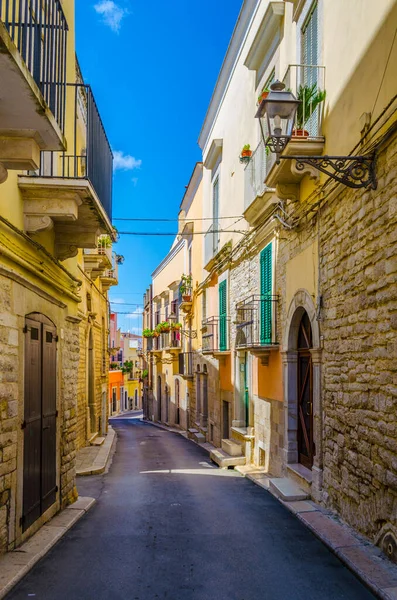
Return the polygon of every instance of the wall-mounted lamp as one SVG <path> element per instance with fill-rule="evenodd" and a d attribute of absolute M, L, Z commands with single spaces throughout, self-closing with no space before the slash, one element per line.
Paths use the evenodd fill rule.
<path fill-rule="evenodd" d="M 296 170 L 303 171 L 306 164 L 324 173 L 333 179 L 351 188 L 368 188 L 376 189 L 377 185 L 375 169 L 376 163 L 375 154 L 360 156 L 280 156 L 291 139 L 298 107 L 301 101 L 297 100 L 293 93 L 285 89 L 284 83 L 277 81 L 270 86 L 270 91 L 266 99 L 262 101 L 260 106 L 255 116 L 260 122 L 262 138 L 266 147 L 277 156 L 277 164 L 282 160 L 296 160 Z"/>

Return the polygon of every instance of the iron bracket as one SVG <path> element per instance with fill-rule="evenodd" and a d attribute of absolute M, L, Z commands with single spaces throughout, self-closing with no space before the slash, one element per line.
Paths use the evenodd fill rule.
<path fill-rule="evenodd" d="M 295 167 L 297 171 L 304 171 L 307 165 L 312 167 L 322 172 L 342 184 L 354 189 L 365 188 L 370 188 L 375 190 L 377 188 L 376 169 L 376 155 L 373 154 L 364 156 L 279 156 L 277 160 L 296 160 Z"/>

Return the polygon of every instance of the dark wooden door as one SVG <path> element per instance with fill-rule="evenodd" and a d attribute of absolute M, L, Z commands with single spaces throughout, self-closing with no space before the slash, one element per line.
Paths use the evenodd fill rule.
<path fill-rule="evenodd" d="M 23 505 L 22 526 L 24 531 L 34 523 L 56 500 L 56 420 L 57 416 L 56 405 L 56 329 L 45 316 L 35 315 L 26 318 L 25 337 L 25 374 L 24 397 L 24 458 L 23 481 Z"/>
<path fill-rule="evenodd" d="M 313 438 L 313 397 L 312 374 L 312 358 L 310 350 L 312 346 L 312 335 L 310 323 L 307 313 L 305 313 L 302 318 L 299 329 L 298 340 L 298 380 L 297 384 L 298 388 L 298 442 L 299 462 L 310 469 L 313 464 L 314 447 Z"/>

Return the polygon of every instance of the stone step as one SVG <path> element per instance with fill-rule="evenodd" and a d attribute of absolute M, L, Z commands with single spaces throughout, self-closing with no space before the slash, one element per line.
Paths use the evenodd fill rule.
<path fill-rule="evenodd" d="M 217 464 L 219 467 L 224 468 L 233 467 L 239 465 L 243 465 L 247 462 L 245 456 L 231 456 L 225 452 L 221 449 L 213 449 L 210 454 L 210 459 Z"/>
<path fill-rule="evenodd" d="M 283 500 L 288 502 L 304 500 L 310 498 L 309 494 L 296 485 L 296 483 L 287 477 L 282 478 L 271 478 L 269 481 L 269 490 L 275 495 Z"/>
<path fill-rule="evenodd" d="M 91 443 L 92 446 L 101 446 L 104 442 L 106 438 L 104 437 L 97 436 Z"/>
<path fill-rule="evenodd" d="M 201 444 L 206 442 L 206 436 L 202 433 L 199 432 L 197 433 L 192 434 L 191 439 L 195 441 L 196 443 Z"/>
<path fill-rule="evenodd" d="M 222 450 L 231 456 L 239 456 L 243 455 L 243 451 L 241 443 L 234 441 L 236 440 L 228 439 L 223 439 L 222 438 L 221 443 Z"/>

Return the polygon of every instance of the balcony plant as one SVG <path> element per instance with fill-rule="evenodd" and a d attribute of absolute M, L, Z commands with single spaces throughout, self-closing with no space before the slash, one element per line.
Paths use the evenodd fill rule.
<path fill-rule="evenodd" d="M 182 298 L 184 302 L 191 302 L 192 296 L 192 276 L 183 274 L 181 279 L 180 292 L 182 296 Z"/>
<path fill-rule="evenodd" d="M 110 248 L 112 244 L 112 241 L 109 235 L 103 235 L 99 237 L 98 242 L 98 247 L 101 248 Z"/>
<path fill-rule="evenodd" d="M 142 333 L 143 337 L 148 338 L 152 338 L 154 334 L 153 330 L 147 328 L 145 329 L 144 329 Z"/>
<path fill-rule="evenodd" d="M 160 323 L 156 326 L 156 331 L 158 331 L 160 333 L 168 333 L 170 330 L 171 326 L 169 322 L 165 321 Z"/>
<path fill-rule="evenodd" d="M 258 105 L 260 105 L 262 101 L 266 99 L 269 93 L 269 89 L 268 88 L 264 88 L 261 92 L 259 96 L 258 97 L 258 102 L 257 100 Z"/>
<path fill-rule="evenodd" d="M 242 157 L 251 157 L 252 155 L 252 151 L 250 147 L 250 144 L 245 144 L 242 149 L 241 154 Z"/>
<path fill-rule="evenodd" d="M 293 131 L 293 136 L 298 137 L 309 137 L 309 132 L 304 129 L 304 126 L 308 121 L 320 103 L 324 101 L 326 94 L 326 90 L 318 90 L 316 81 L 313 85 L 300 85 L 297 94 L 297 99 L 301 102 L 297 108 L 296 119 L 296 127 Z"/>
<path fill-rule="evenodd" d="M 182 327 L 182 324 L 180 323 L 173 323 L 171 326 L 172 329 L 175 330 L 179 331 Z"/>

